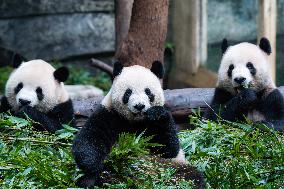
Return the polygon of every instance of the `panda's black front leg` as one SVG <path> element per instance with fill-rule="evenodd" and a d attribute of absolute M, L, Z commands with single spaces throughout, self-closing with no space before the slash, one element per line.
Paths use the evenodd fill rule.
<path fill-rule="evenodd" d="M 213 100 L 211 106 L 207 111 L 204 116 L 206 118 L 215 121 L 218 119 L 218 116 L 225 120 L 231 121 L 235 121 L 239 119 L 242 119 L 245 114 L 246 114 L 248 110 L 253 108 L 257 101 L 257 95 L 255 91 L 251 89 L 245 89 L 241 90 L 241 92 L 235 96 L 233 96 L 229 93 L 225 91 L 222 89 L 216 88 Z"/>
<path fill-rule="evenodd" d="M 269 127 L 274 129 L 278 131 L 284 132 L 284 99 L 281 93 L 278 89 L 274 89 L 272 92 L 271 91 L 267 97 L 266 95 L 266 98 L 261 100 L 258 106 L 258 110 L 264 115 L 265 119 L 266 120 L 261 121 L 261 122 Z"/>
<path fill-rule="evenodd" d="M 222 113 L 221 112 L 221 117 L 226 120 L 231 121 L 235 121 L 244 117 L 242 116 L 246 116 L 247 112 L 251 109 L 253 109 L 258 99 L 257 100 L 257 95 L 255 91 L 251 89 L 242 89 L 240 93 L 236 96 L 234 97 L 228 102 L 224 105 L 224 109 Z"/>
<path fill-rule="evenodd" d="M 100 179 L 100 175 L 104 168 L 103 163 L 107 156 L 110 152 L 112 146 L 118 138 L 120 132 L 117 130 L 117 126 L 122 123 L 117 117 L 106 109 L 101 107 L 90 117 L 83 128 L 79 131 L 74 140 L 72 150 L 76 163 L 79 168 L 83 170 L 84 174 L 79 180 L 78 178 L 77 185 L 81 187 L 89 187 L 94 185 L 98 185 L 101 183 Z"/>
<path fill-rule="evenodd" d="M 35 128 L 41 130 L 46 130 L 52 133 L 53 133 L 58 130 L 63 128 L 61 123 L 58 120 L 51 118 L 46 114 L 37 110 L 38 109 L 28 106 L 24 106 L 26 107 L 23 107 L 21 112 L 17 113 L 16 116 L 23 117 L 24 117 L 24 113 L 25 114 L 31 119 L 36 122 L 34 125 Z"/>
<path fill-rule="evenodd" d="M 172 117 L 171 113 L 164 108 L 166 107 L 160 106 L 154 106 L 147 110 L 146 115 L 148 123 L 146 133 L 148 135 L 153 136 L 152 142 L 157 143 L 163 145 L 163 146 L 152 149 L 155 152 L 162 155 L 163 158 L 176 158 L 179 152 L 180 148 L 179 139 L 178 139 L 176 126 Z"/>
<path fill-rule="evenodd" d="M 263 120 L 265 121 L 256 122 L 256 124 L 264 124 L 268 127 L 275 130 L 280 132 L 284 132 L 284 120 L 273 120 L 267 121 Z"/>
<path fill-rule="evenodd" d="M 6 112 L 11 109 L 11 108 L 7 99 L 4 95 L 1 99 L 0 106 L 0 113 Z"/>

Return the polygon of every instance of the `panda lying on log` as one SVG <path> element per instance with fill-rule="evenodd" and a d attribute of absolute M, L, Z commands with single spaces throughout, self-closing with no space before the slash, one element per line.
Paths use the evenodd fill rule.
<path fill-rule="evenodd" d="M 104 169 L 103 162 L 107 157 L 120 134 L 124 132 L 139 134 L 145 131 L 144 136 L 153 136 L 152 142 L 164 145 L 150 150 L 154 153 L 161 154 L 161 157 L 171 159 L 176 163 L 183 164 L 187 163 L 183 151 L 180 147 L 179 140 L 177 136 L 177 129 L 171 114 L 164 106 L 165 101 L 163 91 L 159 80 L 163 77 L 164 72 L 162 62 L 155 61 L 152 65 L 151 70 L 138 65 L 127 67 L 123 67 L 119 62 L 115 63 L 113 73 L 114 79 L 113 84 L 109 92 L 103 100 L 100 106 L 91 116 L 85 125 L 75 137 L 73 145 L 73 154 L 78 167 L 83 170 L 84 174 L 78 181 L 77 184 L 82 187 L 86 187 L 100 184 L 100 175 Z M 197 170 L 194 175 L 200 175 Z"/>
<path fill-rule="evenodd" d="M 283 97 L 275 85 L 270 74 L 270 66 L 268 61 L 268 57 L 271 53 L 271 48 L 269 40 L 265 38 L 261 38 L 259 46 L 249 43 L 242 43 L 229 47 L 226 39 L 223 40 L 222 47 L 223 55 L 218 73 L 218 81 L 213 100 L 210 106 L 204 116 L 205 118 L 216 121 L 219 115 L 223 120 L 234 121 L 243 121 L 247 118 L 255 123 L 263 123 L 270 127 L 280 132 L 284 127 L 284 102 Z"/>
<path fill-rule="evenodd" d="M 63 82 L 67 80 L 69 73 L 68 69 L 64 67 L 59 68 L 56 70 L 49 64 L 41 60 L 34 60 L 22 63 L 20 62 L 15 62 L 14 65 L 15 70 L 11 74 L 6 84 L 5 95 L 1 98 L 0 113 L 10 111 L 13 115 L 25 118 L 27 116 L 37 123 L 32 124 L 37 130 L 46 130 L 50 132 L 54 132 L 59 129 L 63 128 L 61 124 L 69 124 L 73 125 L 74 112 L 72 102 L 68 95 L 66 90 L 65 90 Z"/>

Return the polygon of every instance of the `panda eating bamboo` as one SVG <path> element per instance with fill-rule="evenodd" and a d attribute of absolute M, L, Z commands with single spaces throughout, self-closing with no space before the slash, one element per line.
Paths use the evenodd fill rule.
<path fill-rule="evenodd" d="M 127 67 L 123 67 L 121 63 L 115 62 L 113 74 L 114 78 L 112 87 L 101 103 L 101 107 L 96 110 L 76 136 L 73 145 L 73 152 L 75 160 L 79 168 L 83 170 L 84 174 L 78 181 L 78 185 L 84 187 L 95 185 L 99 183 L 100 175 L 103 170 L 103 163 L 110 152 L 112 146 L 117 140 L 120 133 L 126 132 L 139 134 L 143 132 L 147 136 L 153 136 L 152 142 L 164 145 L 151 150 L 155 153 L 160 154 L 164 158 L 172 159 L 172 161 L 182 164 L 186 164 L 186 160 L 183 151 L 180 147 L 179 141 L 175 124 L 171 114 L 164 106 L 165 102 L 164 96 L 160 81 L 164 73 L 162 63 L 156 60 L 150 69 L 137 65 Z"/>
<path fill-rule="evenodd" d="M 42 60 L 33 60 L 28 62 L 15 62 L 14 65 L 15 70 L 10 75 L 5 88 L 5 95 L 1 98 L 0 113 L 9 111 L 14 115 L 20 117 L 28 117 L 36 122 L 32 125 L 39 130 L 45 130 L 50 132 L 54 132 L 62 128 L 62 124 L 69 124 L 73 125 L 74 111 L 72 102 L 65 88 L 63 82 L 69 77 L 69 70 L 65 67 L 55 69 L 48 63 Z"/>
<path fill-rule="evenodd" d="M 221 120 L 222 119 L 230 121 L 243 121 L 247 118 L 255 123 L 263 123 L 276 130 L 281 131 L 284 127 L 284 101 L 280 92 L 276 87 L 270 74 L 268 57 L 271 53 L 271 48 L 269 40 L 265 38 L 261 38 L 259 46 L 253 44 L 244 42 L 233 46 L 228 46 L 227 39 L 223 39 L 222 48 L 223 55 L 218 73 L 218 81 L 213 100 L 210 106 L 204 116 L 205 118 L 216 121 L 220 115 Z"/>

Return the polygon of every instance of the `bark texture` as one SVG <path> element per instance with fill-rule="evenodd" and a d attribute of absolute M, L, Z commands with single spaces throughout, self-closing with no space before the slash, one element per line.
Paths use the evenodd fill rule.
<path fill-rule="evenodd" d="M 126 66 L 135 65 L 140 65 L 149 68 L 151 67 L 153 61 L 158 60 L 163 62 L 164 56 L 164 44 L 166 37 L 167 31 L 168 7 L 169 3 L 168 0 L 135 0 L 133 4 L 132 13 L 128 35 L 121 45 L 117 50 L 116 54 L 116 58 Z"/>

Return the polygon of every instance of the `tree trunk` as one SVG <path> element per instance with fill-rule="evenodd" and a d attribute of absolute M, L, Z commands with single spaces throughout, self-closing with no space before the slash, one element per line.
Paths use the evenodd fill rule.
<path fill-rule="evenodd" d="M 140 65 L 149 68 L 151 67 L 153 61 L 158 60 L 163 62 L 164 56 L 164 44 L 166 37 L 167 30 L 168 8 L 169 3 L 168 0 L 134 0 L 132 11 L 132 15 L 128 34 L 126 38 L 119 49 L 117 49 L 116 56 L 117 59 L 126 66 L 135 65 Z"/>

